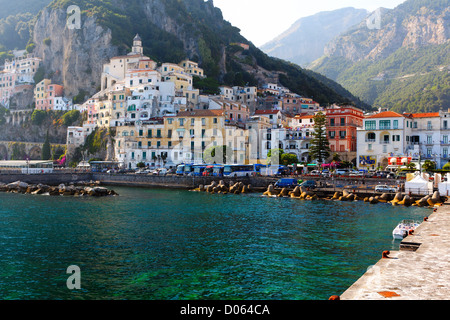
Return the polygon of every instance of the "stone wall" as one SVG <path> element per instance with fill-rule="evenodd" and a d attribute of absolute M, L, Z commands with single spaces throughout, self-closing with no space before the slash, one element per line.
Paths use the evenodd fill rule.
<path fill-rule="evenodd" d="M 14 182 L 19 181 L 25 182 L 31 184 L 42 184 L 51 185 L 55 186 L 61 184 L 67 184 L 71 182 L 88 181 L 92 180 L 92 174 L 90 173 L 75 174 L 67 173 L 36 174 L 12 174 L 0 173 L 0 182 L 5 183 L 10 183 Z"/>
<path fill-rule="evenodd" d="M 242 182 L 246 185 L 250 185 L 254 188 L 266 188 L 271 183 L 277 182 L 278 178 L 260 177 L 227 178 L 209 177 L 172 176 L 160 176 L 129 174 L 84 173 L 59 173 L 30 175 L 24 174 L 12 174 L 0 173 L 0 182 L 7 183 L 11 183 L 17 181 L 22 181 L 31 184 L 36 184 L 40 183 L 50 185 L 58 185 L 62 183 L 67 184 L 71 182 L 86 181 L 99 181 L 103 185 L 133 187 L 160 188 L 169 188 L 192 189 L 196 188 L 200 185 L 209 185 L 213 181 L 219 182 L 221 180 L 228 184 L 231 182 Z"/>
<path fill-rule="evenodd" d="M 250 184 L 255 188 L 266 188 L 271 183 L 277 182 L 278 178 L 258 177 L 227 178 L 211 177 L 174 176 L 159 176 L 127 174 L 104 174 L 94 173 L 92 176 L 92 180 L 96 181 L 100 181 L 105 185 L 125 186 L 134 187 L 174 188 L 191 189 L 196 188 L 200 185 L 209 185 L 213 181 L 217 181 L 224 180 L 225 183 L 236 182 L 242 181 L 246 185 Z"/>

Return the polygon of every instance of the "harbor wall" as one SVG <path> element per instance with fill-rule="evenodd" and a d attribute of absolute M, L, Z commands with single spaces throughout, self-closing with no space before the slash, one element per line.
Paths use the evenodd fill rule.
<path fill-rule="evenodd" d="M 71 182 L 88 181 L 92 180 L 92 173 L 57 173 L 35 174 L 20 174 L 18 173 L 14 174 L 0 173 L 0 183 L 10 183 L 18 181 L 26 182 L 30 184 L 39 184 L 52 185 L 67 184 Z"/>

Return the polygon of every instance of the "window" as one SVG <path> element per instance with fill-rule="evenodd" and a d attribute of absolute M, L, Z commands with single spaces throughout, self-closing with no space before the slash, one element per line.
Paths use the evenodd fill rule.
<path fill-rule="evenodd" d="M 391 121 L 389 120 L 381 120 L 379 121 L 380 129 L 381 130 L 390 130 L 391 128 Z"/>
<path fill-rule="evenodd" d="M 341 126 L 345 126 L 345 118 L 340 118 L 340 122 Z"/>
<path fill-rule="evenodd" d="M 161 138 L 161 129 L 157 129 L 157 133 L 156 137 L 159 138 Z"/>
<path fill-rule="evenodd" d="M 427 148 L 427 157 L 430 158 L 431 158 L 432 154 L 432 148 Z"/>
<path fill-rule="evenodd" d="M 443 142 L 444 144 L 448 144 L 448 135 L 444 135 L 443 138 Z"/>
<path fill-rule="evenodd" d="M 179 126 L 184 126 L 184 119 L 182 118 L 180 119 L 179 120 Z"/>
<path fill-rule="evenodd" d="M 172 131 L 170 128 L 168 131 L 168 138 L 172 138 Z"/>
<path fill-rule="evenodd" d="M 150 129 L 148 129 L 147 137 L 151 138 L 152 136 L 152 130 Z"/>
<path fill-rule="evenodd" d="M 370 120 L 365 122 L 365 130 L 376 130 L 376 121 L 374 120 Z"/>
<path fill-rule="evenodd" d="M 191 118 L 191 126 L 194 126 L 195 122 L 195 118 Z"/>
<path fill-rule="evenodd" d="M 448 158 L 448 148 L 443 148 L 443 158 Z"/>
<path fill-rule="evenodd" d="M 201 119 L 202 125 L 203 126 L 207 125 L 206 124 L 206 119 L 204 118 Z"/>
<path fill-rule="evenodd" d="M 216 124 L 218 123 L 218 119 L 217 118 L 213 118 L 213 123 Z"/>
<path fill-rule="evenodd" d="M 429 134 L 427 137 L 427 144 L 432 144 L 433 143 L 432 138 L 431 134 L 430 136 Z"/>
<path fill-rule="evenodd" d="M 372 132 L 373 133 L 368 133 L 367 138 L 367 142 L 375 142 L 376 138 L 376 134 Z"/>
<path fill-rule="evenodd" d="M 427 130 L 432 130 L 432 123 L 433 122 L 429 121 L 427 123 Z"/>
<path fill-rule="evenodd" d="M 443 122 L 443 129 L 448 129 L 448 122 L 449 121 L 445 120 Z"/>
<path fill-rule="evenodd" d="M 398 129 L 398 122 L 399 124 L 398 120 L 394 120 L 393 123 L 393 129 Z"/>

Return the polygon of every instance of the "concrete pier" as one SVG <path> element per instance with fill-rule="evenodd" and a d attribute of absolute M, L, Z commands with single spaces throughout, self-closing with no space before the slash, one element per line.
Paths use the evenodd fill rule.
<path fill-rule="evenodd" d="M 382 258 L 382 252 L 380 252 L 380 261 L 366 272 L 359 280 L 340 296 L 340 300 L 448 300 L 450 296 L 450 202 L 447 202 L 435 212 L 430 209 L 430 216 L 416 229 L 414 233 L 403 240 L 398 251 L 388 253 L 387 258 Z"/>

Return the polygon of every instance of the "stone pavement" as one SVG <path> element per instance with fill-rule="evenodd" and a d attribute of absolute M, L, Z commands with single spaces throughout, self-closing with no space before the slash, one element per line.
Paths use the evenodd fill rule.
<path fill-rule="evenodd" d="M 359 280 L 340 296 L 340 300 L 450 300 L 450 201 L 433 212 L 430 208 L 430 216 L 416 229 L 414 233 L 403 240 L 399 251 L 390 252 L 387 258 L 383 258 L 363 275 Z M 407 248 L 416 248 L 415 252 Z"/>

